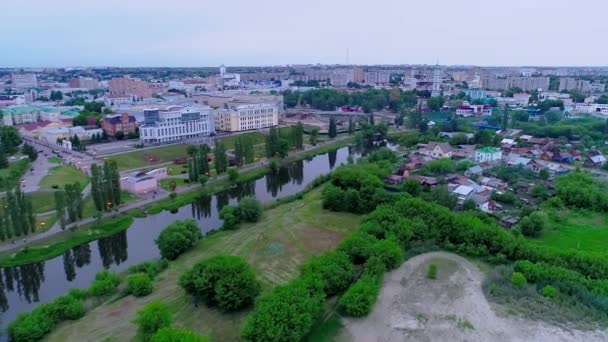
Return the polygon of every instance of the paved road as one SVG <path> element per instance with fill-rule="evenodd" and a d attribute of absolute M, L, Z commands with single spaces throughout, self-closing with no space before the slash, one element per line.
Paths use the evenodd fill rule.
<path fill-rule="evenodd" d="M 15 250 L 20 248 L 34 241 L 40 240 L 57 234 L 63 232 L 59 223 L 55 223 L 48 231 L 35 235 L 9 242 L 6 242 L 0 245 L 0 252 Z M 109 218 L 119 213 L 123 213 L 133 209 L 142 207 L 169 197 L 170 193 L 159 188 L 158 194 L 153 197 L 144 199 L 139 201 L 125 204 L 121 206 L 118 210 L 104 214 L 102 218 Z M 345 136 L 326 143 L 317 144 L 317 146 L 305 145 L 304 150 L 295 152 L 293 156 L 318 148 L 328 143 L 333 143 L 338 141 L 347 139 L 349 137 Z M 245 172 L 263 166 L 266 162 L 266 157 L 259 161 L 259 162 L 245 166 L 238 171 Z M 68 225 L 65 229 L 77 226 L 83 226 L 94 222 L 98 219 L 93 217 L 84 219 L 78 222 Z M 175 192 L 181 193 L 200 188 L 201 184 L 193 184 L 186 187 L 177 188 Z M 227 178 L 225 174 L 210 180 L 210 183 Z M 83 191 L 83 198 L 90 193 L 90 183 Z M 180 175 L 181 178 L 186 175 Z"/>

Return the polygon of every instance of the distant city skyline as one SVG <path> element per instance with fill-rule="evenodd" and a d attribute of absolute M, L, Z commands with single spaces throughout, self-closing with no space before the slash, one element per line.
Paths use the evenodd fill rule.
<path fill-rule="evenodd" d="M 178 0 L 173 2 L 150 0 L 93 0 L 84 2 L 73 0 L 23 0 L 0 4 L 0 10 L 5 14 L 0 22 L 0 29 L 5 33 L 1 39 L 0 67 L 55 67 L 78 66 L 149 67 L 262 66 L 297 64 L 345 64 L 347 48 L 349 64 L 368 65 L 432 64 L 478 66 L 544 66 L 551 67 L 608 66 L 608 47 L 600 41 L 608 32 L 608 22 L 602 17 L 608 9 L 608 4 L 591 0 L 580 0 L 575 3 L 565 0 L 515 0 L 498 4 L 480 0 L 442 1 L 416 3 L 394 0 L 378 0 L 374 2 L 337 0 L 331 1 L 312 0 L 292 4 L 277 0 L 247 1 L 243 0 L 209 1 Z"/>

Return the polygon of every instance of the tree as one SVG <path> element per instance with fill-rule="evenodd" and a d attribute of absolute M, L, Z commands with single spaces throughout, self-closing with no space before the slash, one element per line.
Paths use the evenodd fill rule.
<path fill-rule="evenodd" d="M 413 179 L 408 179 L 406 180 L 405 180 L 402 187 L 404 191 L 408 193 L 413 196 L 417 196 L 421 193 L 422 189 L 421 185 L 420 184 L 417 180 Z"/>
<path fill-rule="evenodd" d="M 225 148 L 222 142 L 217 142 L 214 150 L 214 154 L 215 168 L 218 175 L 226 171 L 228 166 L 228 162 Z"/>
<path fill-rule="evenodd" d="M 289 148 L 289 143 L 286 139 L 282 138 L 279 129 L 275 128 L 271 128 L 269 134 L 266 138 L 266 155 L 268 158 L 279 157 L 283 157 L 287 156 Z"/>
<path fill-rule="evenodd" d="M 552 110 L 548 110 L 550 111 L 545 112 L 544 116 L 547 121 L 547 123 L 553 124 L 558 122 L 560 121 L 562 117 L 562 113 L 558 111 Z"/>
<path fill-rule="evenodd" d="M 194 220 L 186 220 L 182 221 L 175 221 L 163 230 L 155 241 L 160 251 L 161 256 L 169 260 L 173 260 L 196 244 L 202 237 L 200 229 Z"/>
<path fill-rule="evenodd" d="M 54 193 L 55 207 L 57 215 L 57 216 L 61 229 L 64 229 L 66 225 L 67 221 L 66 213 L 65 192 L 63 191 L 57 191 Z"/>
<path fill-rule="evenodd" d="M 328 133 L 329 138 L 335 138 L 337 135 L 336 119 L 332 116 L 330 119 Z"/>
<path fill-rule="evenodd" d="M 444 99 L 441 97 L 432 97 L 427 100 L 427 105 L 431 110 L 435 111 L 439 111 L 442 107 L 444 103 Z"/>
<path fill-rule="evenodd" d="M 260 286 L 256 279 L 253 270 L 242 257 L 225 255 L 217 255 L 200 262 L 180 277 L 179 284 L 189 294 L 198 300 L 201 300 L 210 306 L 217 306 L 222 309 L 228 311 L 240 310 L 253 304 L 255 297 L 260 293 Z"/>
<path fill-rule="evenodd" d="M 35 161 L 37 159 L 38 155 L 37 151 L 36 151 L 32 145 L 25 143 L 22 148 L 22 153 L 28 156 L 28 157 L 31 161 Z"/>
<path fill-rule="evenodd" d="M 339 252 L 328 252 L 320 256 L 314 256 L 305 264 L 301 268 L 301 273 L 304 277 L 309 276 L 317 276 L 322 280 L 324 292 L 328 296 L 332 296 L 346 289 L 351 282 L 353 277 L 353 267 L 349 257 L 345 253 Z"/>
<path fill-rule="evenodd" d="M 4 151 L 8 156 L 17 152 L 17 147 L 23 142 L 16 128 L 12 126 L 0 126 L 0 145 L 4 147 Z"/>
<path fill-rule="evenodd" d="M 508 129 L 509 127 L 510 117 L 509 110 L 505 107 L 502 114 L 501 128 L 504 130 Z"/>
<path fill-rule="evenodd" d="M 0 169 L 6 168 L 9 166 L 9 162 L 6 154 L 4 146 L 1 143 L 0 145 Z"/>
<path fill-rule="evenodd" d="M 348 131 L 349 135 L 353 135 L 355 131 L 355 123 L 353 121 L 352 117 L 353 116 L 349 117 L 349 122 Z"/>
<path fill-rule="evenodd" d="M 225 205 L 220 211 L 219 216 L 222 221 L 223 219 L 223 224 L 222 229 L 233 229 L 240 222 L 239 211 L 237 207 L 230 205 Z"/>
<path fill-rule="evenodd" d="M 238 207 L 238 216 L 241 221 L 250 222 L 257 222 L 261 216 L 263 211 L 260 202 L 256 198 L 252 197 L 245 197 L 240 200 Z"/>
<path fill-rule="evenodd" d="M 50 100 L 53 101 L 61 101 L 63 99 L 63 95 L 61 91 L 51 91 L 50 96 Z"/>
<path fill-rule="evenodd" d="M 541 233 L 544 228 L 547 219 L 545 214 L 539 211 L 536 211 L 528 216 L 523 218 L 518 224 L 518 226 L 523 235 L 530 237 L 538 237 Z"/>
<path fill-rule="evenodd" d="M 168 327 L 171 325 L 172 319 L 170 308 L 168 305 L 157 301 L 154 301 L 144 306 L 138 310 L 136 318 L 134 321 L 138 326 L 138 333 L 142 336 L 145 341 L 150 340 L 155 333 L 162 328 Z"/>
<path fill-rule="evenodd" d="M 473 199 L 469 198 L 470 199 L 465 200 L 462 206 L 462 210 L 465 211 L 469 211 L 477 209 L 477 207 L 475 202 Z"/>
<path fill-rule="evenodd" d="M 315 127 L 311 131 L 309 139 L 309 143 L 315 147 L 318 141 L 319 129 Z"/>

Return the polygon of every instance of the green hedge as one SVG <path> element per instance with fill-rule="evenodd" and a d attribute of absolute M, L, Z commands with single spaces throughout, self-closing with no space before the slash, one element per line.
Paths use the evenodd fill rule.
<path fill-rule="evenodd" d="M 382 282 L 381 276 L 376 276 L 364 275 L 352 285 L 349 288 L 339 300 L 339 307 L 341 312 L 346 315 L 356 317 L 366 316 L 371 311 L 379 293 Z"/>
<path fill-rule="evenodd" d="M 324 291 L 327 296 L 331 296 L 339 293 L 346 289 L 352 281 L 354 276 L 353 266 L 347 254 L 335 251 L 331 251 L 319 256 L 313 257 L 301 267 L 301 274 L 305 277 L 318 277 L 322 282 Z"/>

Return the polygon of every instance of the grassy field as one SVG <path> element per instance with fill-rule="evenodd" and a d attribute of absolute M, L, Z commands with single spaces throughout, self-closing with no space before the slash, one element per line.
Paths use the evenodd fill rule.
<path fill-rule="evenodd" d="M 188 185 L 190 185 L 185 183 L 185 179 L 181 178 L 165 178 L 160 181 L 160 184 L 162 188 L 168 191 L 171 191 L 171 186 L 172 182 L 175 182 L 176 186 L 176 188 L 179 188 Z"/>
<path fill-rule="evenodd" d="M 299 265 L 312 256 L 335 247 L 344 236 L 358 227 L 360 217 L 356 215 L 324 211 L 321 207 L 320 188 L 309 193 L 301 200 L 291 202 L 266 211 L 259 223 L 241 225 L 237 230 L 217 232 L 206 237 L 196 247 L 173 262 L 167 270 L 160 274 L 155 282 L 155 291 L 150 295 L 143 298 L 126 297 L 117 301 L 97 307 L 80 320 L 63 324 L 49 337 L 48 341 L 85 340 L 103 340 L 109 338 L 116 340 L 130 340 L 135 336 L 136 328 L 132 322 L 137 308 L 156 299 L 171 305 L 176 325 L 208 334 L 213 341 L 234 341 L 239 340 L 241 326 L 248 311 L 231 314 L 226 314 L 202 305 L 195 306 L 192 301 L 176 283 L 180 275 L 199 260 L 221 253 L 243 256 L 254 268 L 265 292 L 273 286 L 285 282 L 297 275 Z"/>
<path fill-rule="evenodd" d="M 259 132 L 252 132 L 248 133 L 244 133 L 240 135 L 233 135 L 225 137 L 219 138 L 219 139 L 224 145 L 226 149 L 234 149 L 234 143 L 237 137 L 240 136 L 247 136 L 253 139 L 253 144 L 256 145 L 265 143 L 265 135 Z"/>
<path fill-rule="evenodd" d="M 10 163 L 8 168 L 0 169 L 0 178 L 4 179 L 3 185 L 0 186 L 0 190 L 6 190 L 6 188 L 10 188 L 14 187 L 18 183 L 21 176 L 29 169 L 31 164 L 29 159 L 23 159 L 16 162 Z"/>
<path fill-rule="evenodd" d="M 54 191 L 39 191 L 35 192 L 26 194 L 26 197 L 30 199 L 32 203 L 33 207 L 35 213 L 43 213 L 51 211 L 56 209 L 55 208 Z"/>
<path fill-rule="evenodd" d="M 143 168 L 147 166 L 152 166 L 173 161 L 179 157 L 187 157 L 187 144 L 176 144 L 149 149 L 137 150 L 132 152 L 110 156 L 105 159 L 113 159 L 118 165 L 119 170 L 123 171 L 124 170 Z M 146 155 L 153 155 L 158 157 L 158 161 L 151 162 L 146 159 Z"/>
<path fill-rule="evenodd" d="M 63 160 L 64 159 L 54 156 L 48 158 L 48 162 L 54 164 L 60 164 Z"/>
<path fill-rule="evenodd" d="M 606 253 L 606 246 L 608 246 L 608 216 L 603 213 L 575 210 L 567 210 L 558 212 L 551 212 L 549 218 L 548 229 L 542 234 L 540 238 L 532 240 L 536 243 L 557 248 L 563 250 L 570 249 Z"/>
<path fill-rule="evenodd" d="M 48 173 L 41 181 L 39 185 L 41 188 L 45 188 L 50 189 L 53 185 L 57 185 L 59 188 L 63 188 L 67 184 L 71 184 L 79 181 L 83 189 L 88 183 L 88 177 L 78 169 L 72 166 L 66 165 L 62 165 L 51 168 Z"/>

